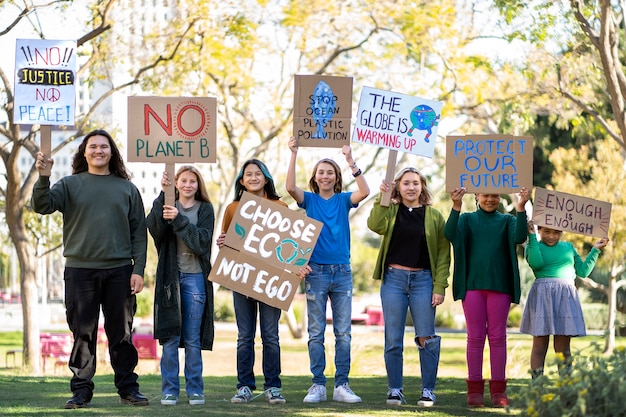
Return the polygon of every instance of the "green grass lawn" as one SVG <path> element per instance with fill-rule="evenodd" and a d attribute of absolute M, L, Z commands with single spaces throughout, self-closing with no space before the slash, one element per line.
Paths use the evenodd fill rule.
<path fill-rule="evenodd" d="M 63 405 L 70 396 L 69 387 L 70 371 L 65 367 L 47 367 L 46 376 L 36 377 L 29 376 L 18 367 L 8 368 L 5 359 L 6 350 L 22 347 L 22 332 L 0 333 L 0 414 L 4 416 L 65 416 L 72 413 L 84 416 L 129 416 L 149 414 L 153 416 L 190 416 L 194 415 L 237 416 L 248 413 L 263 417 L 298 416 L 413 416 L 417 414 L 425 416 L 518 415 L 520 411 L 514 407 L 510 411 L 488 407 L 470 411 L 465 404 L 466 384 L 465 333 L 442 333 L 442 351 L 437 391 L 438 400 L 435 407 L 427 409 L 416 406 L 420 384 L 418 355 L 409 332 L 405 340 L 404 390 L 409 404 L 401 406 L 387 406 L 385 402 L 387 386 L 383 356 L 383 333 L 376 329 L 359 326 L 354 330 L 352 348 L 351 388 L 364 399 L 359 405 L 332 402 L 332 353 L 333 335 L 327 334 L 327 368 L 329 401 L 318 404 L 303 404 L 302 399 L 311 384 L 306 339 L 293 339 L 288 332 L 281 332 L 283 393 L 287 400 L 285 405 L 269 405 L 261 395 L 250 404 L 230 404 L 230 398 L 236 391 L 235 349 L 236 345 L 236 330 L 231 326 L 222 328 L 218 322 L 214 352 L 203 352 L 206 402 L 205 406 L 189 406 L 183 393 L 180 404 L 174 407 L 160 406 L 160 379 L 157 362 L 142 360 L 137 368 L 141 390 L 152 402 L 148 409 L 120 405 L 114 386 L 110 366 L 105 363 L 100 364 L 95 380 L 96 389 L 91 407 L 81 410 L 63 410 Z M 509 393 L 514 401 L 516 391 L 529 380 L 527 372 L 531 340 L 528 335 L 510 334 L 508 338 L 508 359 Z M 590 355 L 593 350 L 592 345 L 597 342 L 603 347 L 603 337 L 591 336 L 573 340 L 573 354 Z M 257 337 L 257 362 L 255 368 L 258 384 L 262 387 L 261 358 L 261 343 Z M 488 353 L 486 349 L 485 356 L 485 377 L 489 376 Z M 618 345 L 625 345 L 626 341 L 618 338 Z M 549 353 L 548 364 L 554 355 Z"/>

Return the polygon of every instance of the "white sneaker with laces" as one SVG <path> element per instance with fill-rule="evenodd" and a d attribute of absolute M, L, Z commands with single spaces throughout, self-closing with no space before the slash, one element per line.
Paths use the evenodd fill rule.
<path fill-rule="evenodd" d="M 347 383 L 334 387 L 333 401 L 349 403 L 359 403 L 363 400 L 352 391 Z"/>
<path fill-rule="evenodd" d="M 434 393 L 431 389 L 425 388 L 423 388 L 422 393 L 422 397 L 420 398 L 418 402 L 418 406 L 425 407 L 430 407 L 434 405 L 436 401 L 436 397 Z"/>
<path fill-rule="evenodd" d="M 313 384 L 308 390 L 308 394 L 304 397 L 303 402 L 308 403 L 317 403 L 321 401 L 327 401 L 326 386 L 318 384 Z"/>
<path fill-rule="evenodd" d="M 406 404 L 406 400 L 403 394 L 403 393 L 402 389 L 398 389 L 394 388 L 395 389 L 390 389 L 387 394 L 387 397 L 386 404 L 391 405 L 399 405 Z"/>
<path fill-rule="evenodd" d="M 253 400 L 253 394 L 249 387 L 245 386 L 240 387 L 238 391 L 231 399 L 231 403 L 247 403 Z"/>

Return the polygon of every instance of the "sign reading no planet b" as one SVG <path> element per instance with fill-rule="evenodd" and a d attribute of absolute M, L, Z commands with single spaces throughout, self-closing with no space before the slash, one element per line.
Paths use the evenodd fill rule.
<path fill-rule="evenodd" d="M 129 162 L 154 162 L 177 163 L 216 162 L 217 110 L 217 99 L 213 97 L 145 97 L 137 96 L 128 98 L 128 148 L 127 157 Z"/>
<path fill-rule="evenodd" d="M 529 136 L 495 135 L 470 135 L 466 136 L 446 136 L 446 191 L 450 192 L 459 187 L 465 187 L 469 193 L 481 193 L 504 194 L 518 192 L 521 187 L 532 188 L 533 150 L 533 138 Z"/>
<path fill-rule="evenodd" d="M 333 147 L 340 148 L 350 143 L 350 132 L 351 126 L 353 81 L 352 77 L 346 77 L 311 75 L 296 75 L 294 79 L 294 103 L 293 134 L 297 141 L 298 146 L 307 147 Z"/>
<path fill-rule="evenodd" d="M 73 126 L 75 121 L 76 85 L 76 42 L 67 40 L 17 39 L 16 44 L 14 111 L 13 122 L 19 124 L 61 125 Z"/>
<path fill-rule="evenodd" d="M 289 209 L 266 199 L 244 192 L 238 205 L 216 260 L 209 276 L 209 280 L 237 292 L 283 310 L 288 310 L 301 280 L 295 273 L 307 264 L 323 226 L 321 222 L 312 219 L 300 212 Z"/>
<path fill-rule="evenodd" d="M 363 87 L 361 94 L 355 125 L 353 137 L 354 142 L 363 143 L 431 158 L 434 152 L 436 135 L 441 115 L 442 103 L 408 95 L 367 87 Z"/>
<path fill-rule="evenodd" d="M 611 203 L 596 200 L 589 198 L 536 187 L 533 205 L 533 213 L 532 220 L 536 225 L 552 229 L 603 238 L 608 236 L 608 232 L 612 207 Z"/>

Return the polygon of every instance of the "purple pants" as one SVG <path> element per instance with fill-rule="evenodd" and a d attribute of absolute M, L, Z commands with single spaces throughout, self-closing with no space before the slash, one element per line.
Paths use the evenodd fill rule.
<path fill-rule="evenodd" d="M 491 379 L 495 381 L 501 381 L 506 379 L 506 361 L 507 357 L 506 334 L 506 327 L 511 300 L 510 294 L 486 290 L 469 290 L 462 302 L 466 322 L 467 336 L 467 344 L 466 357 L 468 365 L 468 379 L 474 381 L 483 379 L 483 356 L 486 336 L 488 336 L 490 352 Z"/>

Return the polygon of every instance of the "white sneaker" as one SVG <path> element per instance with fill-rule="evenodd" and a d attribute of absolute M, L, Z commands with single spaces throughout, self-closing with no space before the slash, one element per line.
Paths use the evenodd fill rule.
<path fill-rule="evenodd" d="M 349 403 L 359 403 L 363 400 L 352 391 L 347 383 L 334 387 L 333 401 Z"/>
<path fill-rule="evenodd" d="M 395 389 L 390 389 L 387 394 L 387 397 L 386 404 L 391 405 L 399 405 L 406 404 L 406 400 L 403 394 L 403 393 L 402 389 L 397 389 L 393 388 Z"/>
<path fill-rule="evenodd" d="M 240 387 L 238 391 L 231 399 L 231 403 L 248 403 L 253 400 L 253 394 L 249 387 L 245 386 Z"/>
<path fill-rule="evenodd" d="M 327 401 L 326 386 L 318 384 L 313 384 L 308 390 L 308 394 L 304 397 L 303 402 L 308 403 L 317 403 L 321 401 Z"/>
<path fill-rule="evenodd" d="M 434 405 L 436 401 L 436 397 L 432 390 L 427 388 L 423 388 L 422 392 L 422 396 L 419 400 L 418 402 L 418 406 L 425 407 L 430 407 Z"/>

